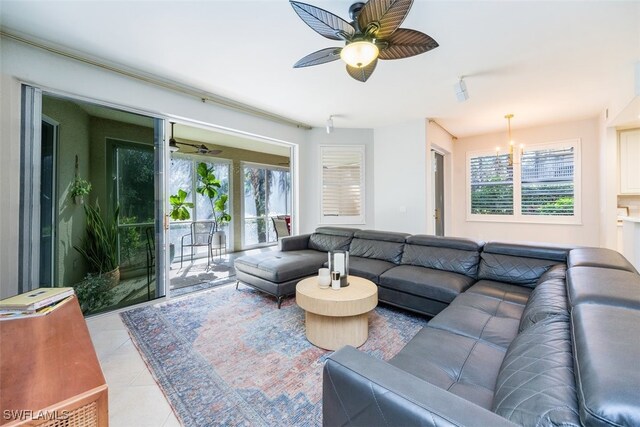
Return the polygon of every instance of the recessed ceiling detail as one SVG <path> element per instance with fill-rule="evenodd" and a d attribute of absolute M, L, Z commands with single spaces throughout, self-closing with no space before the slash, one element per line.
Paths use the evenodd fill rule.
<path fill-rule="evenodd" d="M 438 43 L 428 35 L 415 30 L 399 28 L 406 17 L 414 0 L 370 0 L 366 3 L 357 2 L 350 7 L 349 12 L 352 22 L 348 22 L 330 12 L 311 5 L 295 1 L 290 1 L 294 10 L 307 25 L 319 34 L 331 40 L 344 41 L 346 46 L 325 48 L 307 55 L 294 64 L 294 69 L 322 64 L 341 59 L 346 63 L 347 73 L 356 80 L 366 82 L 377 66 L 378 59 L 386 60 L 399 59 L 421 54 L 438 47 Z"/>

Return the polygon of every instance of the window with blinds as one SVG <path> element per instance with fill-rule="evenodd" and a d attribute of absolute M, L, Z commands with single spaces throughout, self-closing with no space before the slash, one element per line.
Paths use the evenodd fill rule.
<path fill-rule="evenodd" d="M 468 196 L 467 220 L 503 221 L 575 224 L 581 222 L 580 201 L 580 139 L 569 140 L 528 146 L 521 152 L 514 150 L 514 157 L 511 163 L 508 153 L 500 154 L 486 152 L 467 153 L 467 186 Z"/>
<path fill-rule="evenodd" d="M 470 170 L 471 192 L 471 213 L 483 215 L 513 215 L 514 211 L 513 194 L 513 167 L 509 165 L 509 156 L 506 154 L 502 155 L 491 155 L 471 157 L 469 166 Z"/>
<path fill-rule="evenodd" d="M 364 223 L 364 146 L 321 146 L 321 162 L 322 202 L 321 211 L 323 223 Z"/>
<path fill-rule="evenodd" d="M 565 147 L 527 150 L 521 156 L 521 209 L 522 215 L 536 215 L 569 216 L 574 215 L 574 157 L 575 147 Z"/>

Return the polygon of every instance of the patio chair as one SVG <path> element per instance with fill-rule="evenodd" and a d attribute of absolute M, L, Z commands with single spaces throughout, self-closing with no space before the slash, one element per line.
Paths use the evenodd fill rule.
<path fill-rule="evenodd" d="M 182 269 L 184 247 L 191 247 L 191 261 L 193 262 L 194 247 L 207 247 L 207 254 L 208 266 L 210 266 L 212 249 L 212 241 L 214 226 L 214 222 L 208 221 L 204 222 L 193 222 L 191 225 L 191 233 L 182 236 L 181 241 L 181 267 Z"/>
<path fill-rule="evenodd" d="M 286 219 L 277 217 L 271 217 L 276 234 L 277 240 L 281 239 L 282 237 L 286 237 L 290 235 L 289 230 L 287 226 Z"/>

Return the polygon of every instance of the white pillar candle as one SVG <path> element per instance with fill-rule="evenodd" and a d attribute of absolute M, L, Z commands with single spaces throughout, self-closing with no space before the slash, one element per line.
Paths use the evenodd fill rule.
<path fill-rule="evenodd" d="M 334 261 L 335 265 L 333 267 L 333 271 L 339 272 L 343 277 L 346 273 L 345 268 L 345 254 L 343 253 L 337 253 L 335 254 L 334 255 Z"/>

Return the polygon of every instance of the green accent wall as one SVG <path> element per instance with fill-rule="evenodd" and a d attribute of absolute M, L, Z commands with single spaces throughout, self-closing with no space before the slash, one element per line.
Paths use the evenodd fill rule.
<path fill-rule="evenodd" d="M 76 205 L 69 195 L 71 185 L 75 176 L 75 156 L 78 155 L 79 176 L 88 180 L 90 167 L 89 162 L 90 153 L 89 144 L 89 115 L 75 103 L 60 99 L 47 96 L 43 96 L 42 103 L 43 114 L 59 123 L 58 132 L 56 178 L 57 208 L 54 280 L 54 284 L 60 286 L 69 286 L 82 280 L 86 269 L 85 261 L 79 253 L 73 248 L 74 243 L 78 245 L 84 233 L 86 222 L 82 205 Z"/>

